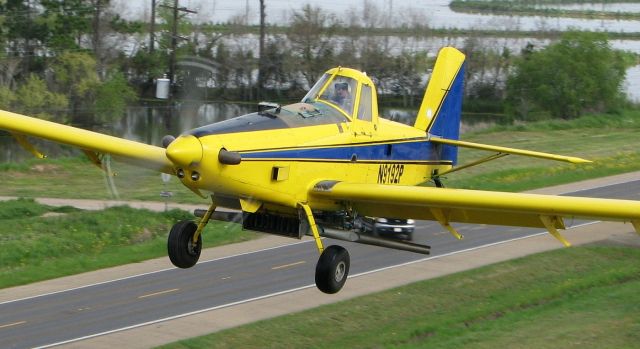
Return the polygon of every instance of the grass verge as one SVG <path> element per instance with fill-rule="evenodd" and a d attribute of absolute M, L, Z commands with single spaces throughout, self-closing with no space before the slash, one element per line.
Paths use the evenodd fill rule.
<path fill-rule="evenodd" d="M 557 250 L 451 275 L 297 313 L 167 345 L 161 348 L 280 348 L 367 348 L 374 347 L 415 348 L 499 348 L 630 348 L 640 343 L 640 295 L 637 291 L 640 286 L 640 249 L 630 247 L 592 246 Z"/>
<path fill-rule="evenodd" d="M 13 286 L 119 265 L 136 262 L 158 257 L 166 256 L 166 238 L 171 227 L 176 221 L 193 218 L 188 212 L 177 210 L 159 213 L 125 207 L 114 207 L 99 211 L 83 211 L 67 207 L 55 208 L 38 204 L 31 200 L 0 201 L 0 288 Z M 230 223 L 212 222 L 205 228 L 204 248 L 247 240 L 256 237 L 256 233 L 242 230 L 239 225 Z"/>
<path fill-rule="evenodd" d="M 84 199 L 113 199 L 159 201 L 164 199 L 159 194 L 164 191 L 172 192 L 171 202 L 207 204 L 207 200 L 198 197 L 182 185 L 177 178 L 171 178 L 169 182 L 165 184 L 157 172 L 114 161 L 110 164 L 115 176 L 109 179 L 105 173 L 90 162 L 85 156 L 42 160 L 33 158 L 19 163 L 8 163 L 0 164 L 0 173 L 3 177 L 3 184 L 0 190 L 0 195 L 23 197 L 50 197 Z M 108 184 L 111 180 L 115 185 Z"/>

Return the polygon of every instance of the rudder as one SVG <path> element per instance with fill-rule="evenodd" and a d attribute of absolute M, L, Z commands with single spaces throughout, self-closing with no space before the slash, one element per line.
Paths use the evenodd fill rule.
<path fill-rule="evenodd" d="M 438 137 L 459 140 L 460 119 L 463 93 L 464 67 L 465 54 L 452 47 L 444 47 L 439 53 L 414 125 L 417 129 L 424 130 L 429 134 Z M 441 154 L 441 159 L 450 160 L 455 164 L 457 157 L 457 147 L 444 145 Z"/>

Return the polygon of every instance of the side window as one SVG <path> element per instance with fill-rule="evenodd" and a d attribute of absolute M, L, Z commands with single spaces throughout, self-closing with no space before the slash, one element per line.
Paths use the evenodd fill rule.
<path fill-rule="evenodd" d="M 358 110 L 358 119 L 365 121 L 372 121 L 371 92 L 371 87 L 367 85 L 362 85 L 361 91 L 361 95 Z"/>

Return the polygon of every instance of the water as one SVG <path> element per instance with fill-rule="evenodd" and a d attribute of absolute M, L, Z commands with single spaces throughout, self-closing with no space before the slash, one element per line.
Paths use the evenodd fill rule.
<path fill-rule="evenodd" d="M 457 13 L 450 10 L 448 0 L 434 0 L 417 2 L 413 0 L 367 0 L 371 18 L 377 25 L 398 26 L 407 22 L 425 23 L 434 28 L 517 30 L 565 30 L 571 28 L 601 31 L 640 32 L 640 21 L 593 20 L 585 19 L 503 16 Z M 194 15 L 188 15 L 193 22 L 226 22 L 236 18 L 244 17 L 248 23 L 255 24 L 259 22 L 258 0 L 239 1 L 225 0 L 181 0 L 178 5 L 199 11 Z M 442 46 L 464 47 L 465 38 L 407 38 L 391 37 L 389 41 L 389 53 L 393 55 L 405 51 L 427 51 L 433 57 Z M 360 20 L 364 1 L 347 2 L 343 1 L 329 0 L 311 4 L 333 13 L 345 22 Z M 307 2 L 288 0 L 266 0 L 267 22 L 277 24 L 288 22 L 293 10 L 300 10 Z M 499 38 L 479 38 L 479 42 L 483 47 L 510 48 L 513 52 L 517 52 L 530 42 L 537 46 L 547 45 L 550 40 L 530 38 L 509 39 Z M 113 4 L 126 19 L 148 19 L 150 12 L 150 1 L 136 1 L 114 0 Z M 640 12 L 640 4 L 628 4 L 621 3 L 607 5 L 595 4 L 571 5 L 567 8 L 619 11 Z M 224 37 L 220 39 L 229 47 L 251 47 L 257 50 L 258 40 L 257 35 L 247 35 L 240 37 Z M 640 40 L 611 40 L 612 47 L 640 54 Z M 626 90 L 635 101 L 636 92 L 640 89 L 640 82 L 632 71 L 626 83 Z M 564 7 L 554 5 L 549 7 Z"/>
<path fill-rule="evenodd" d="M 435 57 L 440 49 L 445 46 L 451 46 L 462 49 L 469 38 L 465 37 L 388 37 L 380 38 L 379 42 L 385 42 L 389 55 L 397 55 L 403 52 L 416 52 L 425 51 L 430 56 Z M 508 48 L 512 53 L 517 54 L 530 43 L 538 48 L 547 46 L 552 40 L 527 37 L 515 38 L 489 37 L 476 37 L 478 47 L 486 48 L 500 51 L 504 48 Z M 222 38 L 221 40 L 228 48 L 252 48 L 257 51 L 259 38 L 256 34 Z M 624 88 L 630 99 L 637 102 L 640 94 L 640 79 L 637 73 L 640 67 L 639 65 L 628 70 Z M 640 40 L 609 40 L 611 48 L 629 51 L 640 55 Z M 355 39 L 347 37 L 337 37 L 334 44 L 338 47 L 342 41 L 351 41 Z M 363 45 L 367 38 L 360 38 L 360 44 Z"/>
<path fill-rule="evenodd" d="M 572 28 L 583 30 L 617 32 L 640 32 L 640 21 L 602 20 L 564 18 L 552 18 L 536 16 L 519 17 L 515 16 L 456 13 L 449 8 L 449 0 L 416 1 L 412 0 L 367 0 L 369 10 L 375 7 L 374 16 L 377 14 L 378 23 L 396 26 L 414 21 L 427 24 L 434 28 L 517 30 L 535 31 L 548 30 L 565 30 Z M 228 22 L 235 18 L 253 24 L 259 24 L 259 2 L 255 0 L 246 1 L 228 0 L 181 0 L 178 6 L 198 10 L 198 14 L 188 15 L 191 20 L 198 23 L 208 22 L 217 23 Z M 309 3 L 333 14 L 345 22 L 357 21 L 361 18 L 364 1 L 346 1 L 330 0 L 319 2 L 303 2 L 292 0 L 265 0 L 266 5 L 267 23 L 274 24 L 288 22 L 293 10 L 298 10 Z M 148 19 L 150 15 L 150 1 L 114 0 L 113 4 L 125 19 Z M 612 12 L 614 8 L 626 9 L 628 4 L 612 4 L 605 9 Z M 630 11 L 639 12 L 635 7 L 629 6 Z"/>
<path fill-rule="evenodd" d="M 640 65 L 636 65 L 636 66 L 629 69 L 627 71 L 626 79 L 624 83 L 624 88 L 626 92 L 629 99 L 630 100 L 636 103 L 640 103 Z"/>

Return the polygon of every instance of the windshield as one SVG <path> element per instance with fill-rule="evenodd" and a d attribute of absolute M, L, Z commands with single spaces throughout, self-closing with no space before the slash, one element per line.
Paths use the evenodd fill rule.
<path fill-rule="evenodd" d="M 311 103 L 298 103 L 277 108 L 269 109 L 259 113 L 253 113 L 197 128 L 186 133 L 199 137 L 218 134 L 257 131 L 294 128 L 330 124 L 336 124 L 343 123 L 348 121 L 343 114 L 333 107 L 321 102 L 316 101 Z"/>
<path fill-rule="evenodd" d="M 309 91 L 302 100 L 303 103 L 312 103 L 317 100 L 322 88 L 331 77 L 331 75 L 326 73 L 316 82 L 316 83 Z"/>
<path fill-rule="evenodd" d="M 357 80 L 349 77 L 341 76 L 335 76 L 327 86 L 327 82 L 331 79 L 331 75 L 325 73 L 304 98 L 302 102 L 309 103 L 313 103 L 318 100 L 327 102 L 345 112 L 350 117 L 352 116 L 354 108 L 354 98 L 357 86 Z"/>

